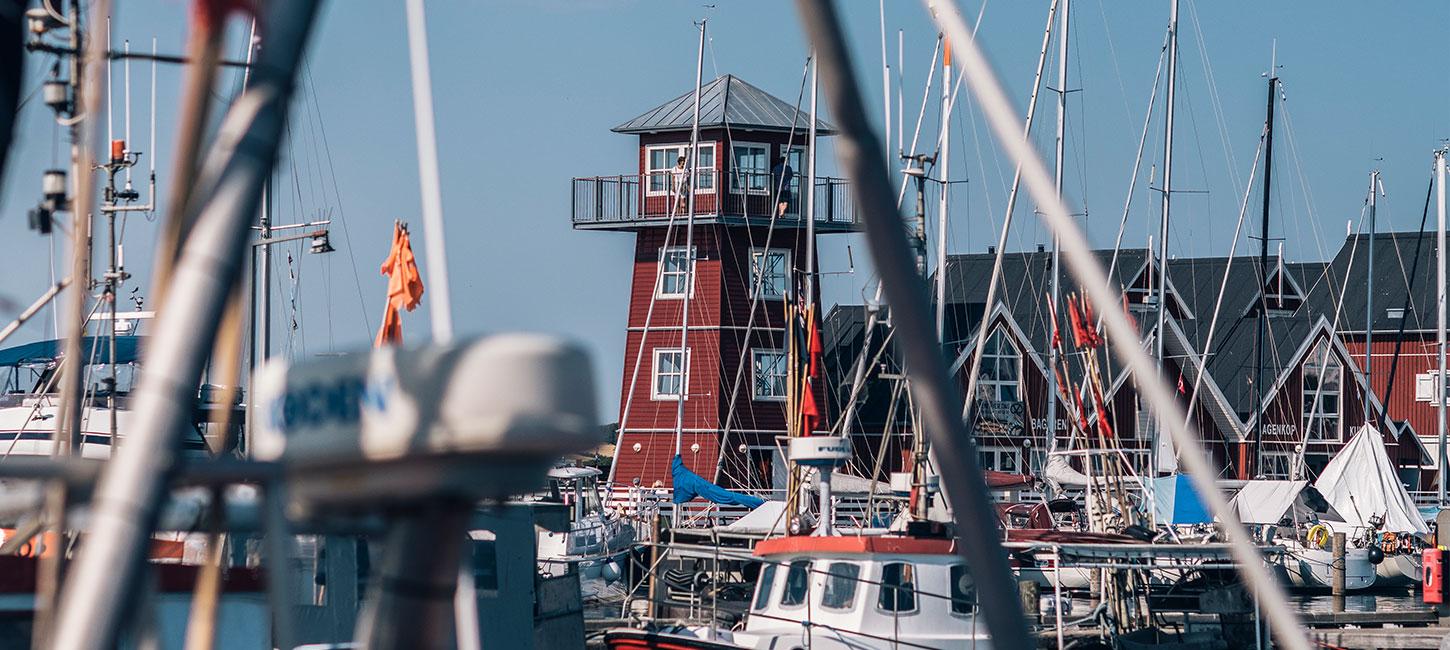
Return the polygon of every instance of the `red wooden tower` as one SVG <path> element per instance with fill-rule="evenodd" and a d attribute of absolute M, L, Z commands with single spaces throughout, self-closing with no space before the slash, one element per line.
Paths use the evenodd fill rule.
<path fill-rule="evenodd" d="M 785 302 L 805 257 L 806 177 L 808 114 L 730 74 L 706 83 L 700 90 L 700 151 L 693 182 L 695 198 L 693 241 L 686 241 L 687 210 L 675 187 L 688 184 L 671 169 L 690 151 L 694 97 L 693 89 L 612 129 L 640 138 L 636 173 L 573 179 L 572 223 L 575 229 L 634 232 L 636 243 L 621 392 L 618 441 L 611 479 L 617 483 L 669 486 L 679 399 L 684 398 L 682 456 L 689 469 L 732 487 L 770 487 L 779 474 L 776 437 L 785 435 Z M 817 176 L 814 188 L 815 232 L 823 234 L 855 231 L 857 222 L 844 181 Z M 774 219 L 772 170 L 782 155 L 794 173 L 784 215 Z M 687 350 L 680 350 L 682 309 L 689 304 Z M 832 135 L 832 126 L 817 121 L 817 136 Z M 694 263 L 693 287 L 686 287 L 686 263 Z"/>

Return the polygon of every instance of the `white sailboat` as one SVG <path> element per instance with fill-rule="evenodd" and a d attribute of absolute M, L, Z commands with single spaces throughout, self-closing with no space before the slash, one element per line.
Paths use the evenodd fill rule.
<path fill-rule="evenodd" d="M 1332 530 L 1345 533 L 1358 544 L 1378 550 L 1382 560 L 1376 566 L 1376 572 L 1385 583 L 1396 585 L 1417 584 L 1421 579 L 1422 558 L 1420 552 L 1426 545 L 1429 529 L 1399 478 L 1394 465 L 1389 458 L 1380 431 L 1368 425 L 1361 427 L 1344 447 L 1328 464 L 1313 485 L 1346 521 L 1340 524 L 1329 524 Z"/>

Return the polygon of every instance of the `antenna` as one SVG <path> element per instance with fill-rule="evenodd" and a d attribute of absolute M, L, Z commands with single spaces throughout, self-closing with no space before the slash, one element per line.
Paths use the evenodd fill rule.
<path fill-rule="evenodd" d="M 153 198 L 157 154 L 156 145 L 156 101 L 157 39 L 153 35 L 152 44 L 151 78 L 150 99 L 150 131 L 149 136 L 150 140 L 148 153 L 150 157 L 150 174 L 153 187 Z"/>
<path fill-rule="evenodd" d="M 124 98 L 124 134 L 126 153 L 131 153 L 131 81 L 130 72 L 131 66 L 130 56 L 129 39 L 123 41 L 123 48 L 125 59 L 123 68 Z M 127 190 L 131 189 L 132 165 L 127 165 L 126 170 L 126 176 L 125 185 Z"/>
<path fill-rule="evenodd" d="M 114 140 L 113 127 L 113 102 L 114 86 L 112 82 L 112 73 L 114 66 L 113 60 L 110 56 L 112 42 L 111 37 L 111 17 L 107 15 L 106 24 L 106 37 L 107 67 L 106 71 L 107 111 L 107 147 Z"/>

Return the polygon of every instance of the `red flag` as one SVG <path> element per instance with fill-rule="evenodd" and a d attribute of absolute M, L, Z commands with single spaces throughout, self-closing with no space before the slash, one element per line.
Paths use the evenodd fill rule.
<path fill-rule="evenodd" d="M 821 419 L 821 414 L 814 396 L 814 391 L 808 379 L 802 398 L 801 408 L 802 420 L 802 435 L 810 436 L 815 429 L 817 424 Z"/>
<path fill-rule="evenodd" d="M 1051 345 L 1053 349 L 1061 349 L 1062 343 L 1059 320 L 1055 307 L 1055 302 L 1045 293 L 1047 306 L 1052 325 L 1052 332 Z"/>
<path fill-rule="evenodd" d="M 1068 303 L 1068 311 L 1073 331 L 1074 343 L 1076 347 L 1084 347 L 1090 340 L 1086 329 L 1083 323 L 1077 300 L 1075 296 L 1069 296 Z"/>
<path fill-rule="evenodd" d="M 1093 390 L 1094 405 L 1097 417 L 1098 429 L 1101 435 L 1107 438 L 1113 438 L 1114 434 L 1110 424 L 1109 424 L 1104 407 L 1104 401 L 1100 390 L 1094 385 Z"/>
<path fill-rule="evenodd" d="M 1095 314 L 1093 312 L 1091 304 L 1087 296 L 1083 296 L 1081 300 L 1081 305 L 1083 314 L 1084 330 L 1084 334 L 1088 348 L 1097 348 L 1101 343 L 1101 338 L 1097 330 Z"/>
<path fill-rule="evenodd" d="M 1180 394 L 1186 394 L 1185 384 L 1184 383 L 1182 374 L 1180 373 L 1178 377 L 1177 385 L 1177 389 Z"/>

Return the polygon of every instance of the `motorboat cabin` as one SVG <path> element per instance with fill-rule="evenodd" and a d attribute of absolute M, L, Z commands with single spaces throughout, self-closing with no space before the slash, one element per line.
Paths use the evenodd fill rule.
<path fill-rule="evenodd" d="M 990 647 L 986 627 L 977 622 L 978 605 L 974 580 L 965 562 L 955 553 L 951 539 L 886 536 L 856 537 L 838 536 L 794 537 L 763 540 L 754 551 L 763 564 L 744 629 L 733 633 L 733 642 L 744 648 L 777 648 L 782 641 L 818 648 L 891 648 L 899 646 L 933 648 Z"/>

